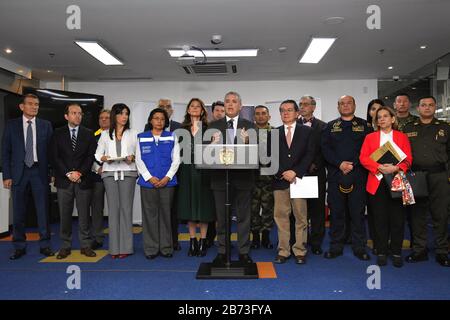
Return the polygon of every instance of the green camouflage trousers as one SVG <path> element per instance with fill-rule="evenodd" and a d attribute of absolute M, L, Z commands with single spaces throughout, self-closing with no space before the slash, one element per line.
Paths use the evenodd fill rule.
<path fill-rule="evenodd" d="M 253 192 L 251 210 L 251 232 L 261 232 L 265 230 L 271 230 L 274 222 L 273 216 L 274 216 L 273 209 L 274 211 L 274 201 L 272 185 L 272 176 L 259 176 L 256 181 L 255 188 Z"/>

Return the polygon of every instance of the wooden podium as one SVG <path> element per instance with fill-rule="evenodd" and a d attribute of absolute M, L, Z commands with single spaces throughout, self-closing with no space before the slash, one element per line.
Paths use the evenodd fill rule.
<path fill-rule="evenodd" d="M 258 279 L 258 271 L 255 263 L 249 264 L 231 260 L 231 212 L 230 185 L 229 176 L 230 170 L 255 169 L 259 169 L 258 150 L 258 145 L 254 144 L 236 144 L 232 145 L 212 144 L 207 145 L 196 145 L 194 150 L 195 158 L 195 164 L 197 169 L 225 170 L 225 212 L 226 229 L 225 240 L 225 254 L 226 258 L 223 263 L 212 262 L 210 263 L 201 263 L 196 276 L 197 279 Z"/>

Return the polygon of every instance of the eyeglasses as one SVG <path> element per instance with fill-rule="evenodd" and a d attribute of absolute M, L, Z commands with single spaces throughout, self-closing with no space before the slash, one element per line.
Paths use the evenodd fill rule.
<path fill-rule="evenodd" d="M 172 105 L 161 105 L 158 107 L 163 108 L 172 108 Z"/>

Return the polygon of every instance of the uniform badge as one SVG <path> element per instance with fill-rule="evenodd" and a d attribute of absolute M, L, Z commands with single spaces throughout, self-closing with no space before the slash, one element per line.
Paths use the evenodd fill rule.
<path fill-rule="evenodd" d="M 352 131 L 357 132 L 363 132 L 364 130 L 364 126 L 362 125 L 358 125 L 360 126 L 352 126 Z"/>
<path fill-rule="evenodd" d="M 331 132 L 341 132 L 342 130 L 341 126 L 340 128 L 341 123 L 342 122 L 338 121 L 334 123 L 332 128 Z"/>
<path fill-rule="evenodd" d="M 405 134 L 409 137 L 417 137 L 418 136 L 418 132 L 409 132 Z"/>
<path fill-rule="evenodd" d="M 445 133 L 443 129 L 441 129 L 438 131 L 438 135 L 442 137 L 446 136 L 445 135 Z"/>

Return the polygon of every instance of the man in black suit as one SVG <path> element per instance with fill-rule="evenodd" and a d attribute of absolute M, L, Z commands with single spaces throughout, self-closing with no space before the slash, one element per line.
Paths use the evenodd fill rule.
<path fill-rule="evenodd" d="M 315 148 L 313 160 L 308 170 L 307 175 L 318 176 L 319 198 L 313 199 L 307 199 L 308 217 L 311 227 L 308 241 L 311 246 L 311 250 L 313 254 L 320 255 L 323 253 L 321 248 L 325 233 L 325 205 L 326 183 L 326 178 L 325 161 L 321 151 L 321 139 L 322 133 L 326 126 L 326 123 L 314 117 L 314 113 L 316 106 L 316 100 L 311 96 L 304 96 L 300 98 L 299 107 L 299 112 L 300 116 L 298 122 L 303 125 L 308 126 L 312 128 Z"/>
<path fill-rule="evenodd" d="M 89 174 L 94 160 L 94 155 L 96 148 L 96 141 L 92 131 L 80 125 L 82 118 L 82 112 L 81 107 L 77 104 L 70 104 L 66 107 L 65 114 L 65 118 L 69 125 L 56 129 L 53 135 L 50 150 L 50 160 L 54 170 L 60 214 L 61 225 L 60 226 L 60 235 L 62 242 L 60 251 L 58 252 L 57 259 L 63 259 L 71 254 L 72 238 L 72 216 L 74 199 L 75 199 L 78 213 L 79 229 L 79 238 L 81 249 L 81 253 L 89 257 L 97 256 L 91 248 L 92 242 L 90 233 L 89 212 L 93 185 L 92 178 Z"/>
<path fill-rule="evenodd" d="M 295 219 L 295 225 L 296 241 L 292 248 L 297 264 L 305 264 L 307 250 L 305 246 L 307 239 L 307 204 L 306 199 L 294 198 L 290 198 L 290 184 L 295 183 L 296 178 L 303 178 L 307 173 L 313 159 L 315 150 L 313 132 L 311 128 L 298 124 L 297 120 L 299 108 L 297 104 L 294 100 L 284 100 L 280 106 L 280 112 L 283 125 L 278 128 L 279 132 L 279 152 L 278 157 L 279 169 L 274 178 L 273 186 L 274 192 L 274 217 L 278 230 L 278 253 L 275 259 L 275 263 L 285 263 L 291 254 L 290 235 L 290 218 L 291 212 L 293 212 Z"/>
<path fill-rule="evenodd" d="M 158 100 L 156 108 L 160 108 L 166 111 L 169 117 L 169 126 L 164 130 L 172 132 L 177 129 L 181 128 L 181 123 L 178 122 L 171 119 L 173 112 L 173 108 L 171 99 L 162 98 Z M 172 204 L 171 215 L 171 225 L 173 244 L 173 250 L 178 251 L 182 249 L 178 241 L 178 234 L 179 236 L 178 227 L 178 215 L 176 210 L 177 206 Z M 149 115 L 147 123 L 145 126 L 144 131 L 150 130 L 150 115 Z M 178 198 L 177 197 L 177 187 L 173 187 L 175 188 L 174 199 Z"/>
<path fill-rule="evenodd" d="M 10 259 L 15 260 L 26 254 L 26 237 L 25 233 L 26 207 L 25 190 L 30 186 L 35 205 L 40 237 L 40 253 L 46 256 L 54 256 L 53 252 L 50 248 L 50 232 L 48 220 L 48 200 L 49 178 L 47 152 L 53 130 L 50 122 L 36 117 L 39 109 L 39 98 L 32 94 L 26 94 L 19 106 L 23 114 L 22 117 L 10 120 L 6 125 L 2 141 L 3 186 L 7 189 L 11 189 L 13 204 L 13 243 L 15 250 Z"/>
<path fill-rule="evenodd" d="M 252 191 L 254 186 L 254 174 L 253 170 L 232 170 L 229 174 L 229 179 L 232 195 L 236 204 L 238 237 L 239 260 L 244 263 L 252 263 L 249 253 L 250 247 L 250 236 L 251 208 Z M 212 122 L 209 128 L 218 130 L 225 144 L 244 144 L 248 143 L 248 129 L 254 129 L 253 123 L 239 116 L 242 104 L 240 95 L 235 92 L 228 92 L 225 96 L 225 118 Z M 211 188 L 214 193 L 216 212 L 217 214 L 218 254 L 214 261 L 220 264 L 226 260 L 225 251 L 225 183 L 226 183 L 224 170 L 211 171 Z M 219 134 L 215 134 L 213 143 L 218 142 Z"/>

